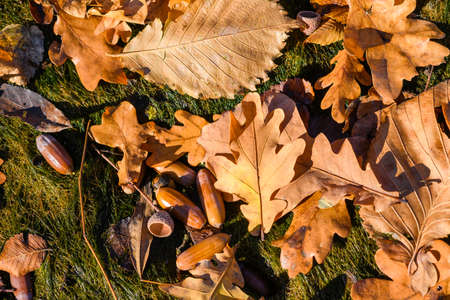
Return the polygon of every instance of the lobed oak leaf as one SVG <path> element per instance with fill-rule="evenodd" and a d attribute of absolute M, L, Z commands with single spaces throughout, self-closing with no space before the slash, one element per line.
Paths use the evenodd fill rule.
<path fill-rule="evenodd" d="M 148 138 L 147 142 L 140 147 L 151 154 L 147 159 L 146 163 L 148 166 L 153 168 L 158 167 L 165 167 L 172 163 L 182 156 L 185 153 L 176 154 L 178 147 L 174 146 L 175 147 L 169 147 L 159 142 L 154 136 Z"/>
<path fill-rule="evenodd" d="M 313 43 L 322 45 L 322 46 L 331 44 L 339 41 L 344 38 L 344 24 L 341 23 L 333 19 L 329 19 L 318 28 L 310 35 L 308 37 L 304 42 L 307 43 Z"/>
<path fill-rule="evenodd" d="M 124 100 L 118 107 L 107 107 L 102 116 L 102 124 L 92 126 L 90 130 L 96 142 L 110 147 L 119 148 L 123 153 L 123 159 L 118 162 L 118 169 L 119 185 L 126 186 L 130 181 L 137 182 L 141 173 L 142 164 L 147 156 L 147 152 L 142 146 L 147 142 L 149 137 L 155 132 L 155 125 L 152 121 L 144 124 L 139 124 L 137 119 L 135 107 L 130 103 Z"/>
<path fill-rule="evenodd" d="M 344 44 L 346 49 L 352 54 L 362 59 L 365 52 L 372 74 L 373 85 L 386 104 L 390 104 L 401 92 L 403 79 L 410 80 L 417 75 L 416 67 L 431 65 L 439 65 L 445 61 L 445 57 L 450 54 L 449 49 L 435 42 L 430 41 L 430 39 L 442 39 L 445 35 L 433 23 L 408 17 L 414 10 L 416 6 L 416 0 L 405 0 L 401 1 L 389 0 L 349 0 L 350 9 L 345 33 Z"/>
<path fill-rule="evenodd" d="M 280 261 L 283 268 L 288 270 L 288 274 L 291 279 L 299 273 L 307 274 L 313 266 L 313 257 L 320 265 L 324 260 L 330 251 L 334 233 L 345 238 L 349 233 L 351 225 L 344 198 L 334 206 L 326 208 L 320 208 L 319 205 L 322 196 L 320 192 L 316 192 L 293 210 L 294 216 L 289 228 L 282 239 L 273 242 L 272 245 L 281 248 Z"/>
<path fill-rule="evenodd" d="M 258 94 L 252 93 L 246 96 L 242 102 L 242 111 L 245 117 L 245 122 L 240 134 L 231 144 L 231 149 L 234 156 L 234 161 L 226 156 L 216 156 L 209 158 L 208 165 L 217 178 L 215 186 L 218 190 L 236 195 L 247 204 L 241 205 L 241 211 L 249 222 L 248 231 L 255 231 L 259 225 L 262 234 L 268 232 L 277 216 L 283 211 L 287 204 L 284 200 L 272 199 L 272 194 L 290 182 L 294 175 L 294 165 L 297 158 L 304 150 L 304 141 L 299 138 L 280 146 L 280 125 L 285 119 L 283 109 L 276 109 L 271 113 L 264 117 L 260 98 Z"/>
<path fill-rule="evenodd" d="M 348 12 L 349 10 L 348 6 L 343 6 L 345 7 L 332 7 L 329 12 L 326 13 L 325 16 L 326 17 L 334 20 L 344 25 L 346 24 L 348 16 Z"/>
<path fill-rule="evenodd" d="M 12 24 L 7 26 L 0 31 L 0 77 L 13 83 L 20 85 L 25 86 L 32 77 L 33 77 L 43 58 L 44 48 L 44 36 L 40 29 L 36 26 L 28 26 L 16 24 Z"/>
<path fill-rule="evenodd" d="M 29 5 L 31 14 L 35 21 L 40 24 L 49 24 L 52 22 L 54 15 L 54 10 L 49 0 L 29 0 Z"/>
<path fill-rule="evenodd" d="M 450 280 L 449 267 L 450 247 L 444 242 L 440 240 L 436 240 L 432 242 L 431 247 L 426 254 L 433 257 L 442 279 L 428 294 L 424 296 L 412 289 L 409 284 L 408 267 L 406 262 L 397 259 L 399 257 L 393 257 L 383 249 L 379 249 L 375 256 L 375 261 L 382 272 L 389 276 L 392 280 L 379 279 L 375 278 L 371 278 L 358 281 L 352 285 L 351 295 L 352 299 L 357 300 L 373 299 L 376 300 L 400 300 L 405 299 L 420 300 L 424 299 L 429 300 L 437 299 L 441 296 L 449 295 L 448 282 Z M 403 249 L 397 245 L 394 246 L 397 247 L 396 254 L 407 255 Z"/>
<path fill-rule="evenodd" d="M 0 255 L 0 269 L 18 277 L 23 276 L 39 268 L 46 256 L 46 252 L 48 251 L 46 241 L 40 236 L 33 234 L 24 235 L 23 233 L 20 233 L 7 240 Z"/>
<path fill-rule="evenodd" d="M 189 277 L 177 284 L 161 284 L 160 289 L 174 296 L 184 300 L 212 300 L 231 299 L 252 299 L 238 287 L 243 287 L 244 281 L 238 265 L 234 257 L 234 250 L 227 245 L 223 252 L 217 254 L 210 260 L 203 260 L 195 269 L 188 271 L 196 277 Z"/>
<path fill-rule="evenodd" d="M 50 2 L 52 2 L 58 6 L 63 12 L 77 18 L 85 18 L 86 16 L 87 5 L 90 0 L 50 0 Z"/>
<path fill-rule="evenodd" d="M 87 13 L 89 15 L 102 17 L 119 21 L 140 24 L 144 24 L 147 16 L 148 10 L 147 2 L 144 0 L 105 0 L 101 0 L 103 1 L 98 1 L 100 5 L 95 7 L 90 8 Z"/>
<path fill-rule="evenodd" d="M 166 26 L 171 22 L 177 20 L 177 18 L 184 14 L 189 6 L 193 1 L 189 0 L 151 0 L 150 4 L 149 4 L 147 20 L 153 21 L 157 18 L 161 20 Z"/>
<path fill-rule="evenodd" d="M 132 33 L 131 27 L 127 23 L 123 21 L 108 17 L 102 17 L 100 22 L 97 26 L 94 32 L 95 35 L 99 35 L 103 33 L 103 35 L 108 44 L 113 45 L 117 44 L 120 38 L 124 43 L 128 42 L 131 37 Z"/>
<path fill-rule="evenodd" d="M 57 20 L 54 26 L 54 34 L 61 35 L 62 44 L 53 43 L 49 51 L 49 59 L 56 65 L 62 65 L 68 57 L 74 63 L 82 84 L 87 90 L 92 91 L 96 88 L 101 78 L 108 82 L 126 84 L 127 79 L 122 69 L 123 67 L 121 59 L 117 57 L 112 57 L 108 54 L 120 53 L 121 47 L 109 45 L 102 35 L 96 35 L 95 32 L 101 21 L 101 18 L 93 16 L 84 19 L 76 18 L 62 11 L 59 11 Z"/>
<path fill-rule="evenodd" d="M 161 20 L 156 19 L 127 44 L 122 54 L 116 55 L 123 58 L 126 67 L 143 75 L 145 79 L 161 84 L 166 84 L 182 93 L 186 93 L 194 97 L 209 98 L 232 97 L 242 87 L 255 91 L 255 85 L 260 82 L 259 78 L 267 80 L 266 70 L 272 69 L 275 65 L 272 59 L 280 54 L 280 50 L 284 45 L 287 30 L 297 26 L 296 21 L 288 18 L 278 4 L 264 0 L 219 0 L 215 1 L 197 0 L 187 7 L 187 11 L 174 22 L 170 22 L 163 32 Z"/>
<path fill-rule="evenodd" d="M 363 219 L 363 224 L 367 231 L 377 238 L 379 233 L 390 233 L 407 255 L 408 285 L 415 291 L 425 295 L 431 287 L 435 285 L 439 279 L 437 268 L 435 263 L 428 254 L 428 248 L 435 240 L 447 237 L 450 232 L 450 140 L 437 123 L 435 108 L 450 102 L 449 86 L 450 82 L 448 79 L 414 98 L 397 105 L 393 105 L 383 111 L 380 127 L 369 151 L 369 163 L 385 189 L 397 190 L 401 196 L 401 201 L 381 210 L 376 210 L 370 202 L 362 204 L 360 214 Z"/>
<path fill-rule="evenodd" d="M 322 100 L 321 107 L 322 109 L 326 109 L 332 106 L 332 116 L 335 121 L 339 123 L 345 122 L 346 117 L 345 110 L 345 105 L 347 101 L 351 101 L 359 97 L 361 93 L 361 90 L 358 82 L 364 85 L 370 85 L 371 82 L 369 74 L 365 71 L 364 66 L 360 63 L 358 59 L 350 54 L 344 49 L 339 52 L 331 61 L 331 64 L 337 63 L 332 72 L 325 76 L 317 80 L 314 87 L 317 89 L 323 89 L 331 86 Z"/>
<path fill-rule="evenodd" d="M 201 136 L 202 128 L 209 123 L 203 118 L 182 110 L 175 111 L 175 118 L 184 125 L 182 126 L 174 125 L 169 130 L 165 129 L 161 129 L 154 135 L 158 140 L 167 147 L 178 147 L 174 155 L 181 155 L 188 152 L 188 163 L 193 166 L 198 165 L 203 159 L 205 155 L 205 151 L 201 145 L 197 142 L 197 138 Z"/>

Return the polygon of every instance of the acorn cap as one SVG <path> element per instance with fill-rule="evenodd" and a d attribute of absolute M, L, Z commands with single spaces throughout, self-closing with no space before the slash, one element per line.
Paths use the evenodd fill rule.
<path fill-rule="evenodd" d="M 313 11 L 300 11 L 297 15 L 297 20 L 300 24 L 301 28 L 300 28 L 303 33 L 308 36 L 310 35 L 320 26 L 321 18 L 320 14 L 317 13 Z"/>
<path fill-rule="evenodd" d="M 152 215 L 148 221 L 147 226 L 148 229 L 151 234 L 157 237 L 164 238 L 162 237 L 167 237 L 171 235 L 174 229 L 174 223 L 172 218 L 168 212 L 161 210 Z"/>

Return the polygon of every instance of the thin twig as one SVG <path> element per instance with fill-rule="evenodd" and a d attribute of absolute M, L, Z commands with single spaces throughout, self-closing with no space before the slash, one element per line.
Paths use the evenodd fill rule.
<path fill-rule="evenodd" d="M 163 285 L 168 285 L 167 283 L 163 283 L 147 280 L 142 279 L 139 281 L 146 283 L 152 284 Z"/>
<path fill-rule="evenodd" d="M 128 179 L 127 185 L 128 184 L 132 185 L 134 189 L 138 191 L 143 198 L 148 202 L 155 211 L 159 211 L 160 209 L 154 205 L 152 201 L 148 196 L 148 195 L 143 192 L 140 188 L 136 186 L 132 180 Z M 93 144 L 92 145 L 93 149 L 109 164 L 117 171 L 119 171 L 119 170 L 115 164 L 107 157 Z"/>
<path fill-rule="evenodd" d="M 90 119 L 87 125 L 85 137 L 84 142 L 82 157 L 78 180 L 79 199 L 80 203 L 81 217 L 81 224 L 83 237 L 90 251 L 94 257 L 107 283 L 113 297 L 116 300 L 118 299 L 116 294 L 108 277 L 102 265 L 86 235 L 86 227 L 85 222 L 84 209 L 82 191 L 82 175 L 85 158 L 87 145 L 87 141 L 90 123 Z"/>
<path fill-rule="evenodd" d="M 425 88 L 425 92 L 427 90 L 430 82 L 431 76 L 433 72 L 434 68 L 433 64 L 431 67 L 431 68 L 430 72 L 429 72 Z"/>

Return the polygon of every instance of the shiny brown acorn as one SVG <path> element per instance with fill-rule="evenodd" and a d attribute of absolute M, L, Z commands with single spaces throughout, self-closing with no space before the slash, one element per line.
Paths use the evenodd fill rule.
<path fill-rule="evenodd" d="M 177 257 L 176 264 L 178 269 L 183 270 L 189 270 L 195 267 L 198 262 L 205 259 L 211 259 L 214 255 L 214 254 L 222 252 L 222 251 L 229 241 L 230 235 L 223 233 L 218 233 L 207 238 L 189 248 L 183 252 Z"/>
<path fill-rule="evenodd" d="M 195 171 L 190 168 L 181 162 L 176 161 L 164 167 L 160 166 L 152 167 L 160 174 L 166 174 L 170 176 L 174 181 L 184 186 L 191 186 L 195 181 L 196 175 Z"/>
<path fill-rule="evenodd" d="M 50 166 L 59 173 L 64 175 L 68 175 L 72 173 L 73 169 L 73 163 L 72 159 L 68 153 L 65 149 L 53 136 L 46 134 L 42 134 L 36 138 L 36 142 L 37 148 L 42 155 Z"/>
<path fill-rule="evenodd" d="M 195 229 L 200 229 L 206 224 L 206 219 L 200 208 L 194 204 L 194 203 L 181 193 L 172 188 L 168 187 L 162 187 L 157 189 L 155 193 L 158 204 L 164 209 L 168 211 L 179 220 L 185 224 Z"/>
<path fill-rule="evenodd" d="M 214 184 L 216 180 L 213 175 L 209 170 L 205 169 L 201 169 L 197 174 L 196 185 L 197 183 L 197 188 L 203 209 L 205 211 L 208 221 L 210 225 L 216 228 L 220 228 L 223 224 L 225 220 L 225 209 L 223 200 L 222 193 L 215 189 Z"/>

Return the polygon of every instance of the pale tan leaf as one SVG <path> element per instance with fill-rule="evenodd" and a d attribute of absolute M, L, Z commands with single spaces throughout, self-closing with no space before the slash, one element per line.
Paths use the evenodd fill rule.
<path fill-rule="evenodd" d="M 284 45 L 287 30 L 296 26 L 296 21 L 288 18 L 282 9 L 276 3 L 264 0 L 198 0 L 189 6 L 186 12 L 174 22 L 169 23 L 163 33 L 161 20 L 157 19 L 150 25 L 144 28 L 125 48 L 122 54 L 125 66 L 131 70 L 141 73 L 147 80 L 162 84 L 166 84 L 182 93 L 186 93 L 194 97 L 208 98 L 231 97 L 242 87 L 253 90 L 256 84 L 261 81 L 257 78 L 268 79 L 266 72 L 275 66 L 272 59 L 280 55 L 280 50 Z"/>
<path fill-rule="evenodd" d="M 241 206 L 241 211 L 249 222 L 248 230 L 253 232 L 260 227 L 261 231 L 268 232 L 276 218 L 288 205 L 285 201 L 272 199 L 273 193 L 290 182 L 294 175 L 294 165 L 297 158 L 304 150 L 304 140 L 296 139 L 280 147 L 279 143 L 280 137 L 280 125 L 285 119 L 283 109 L 276 109 L 265 118 L 263 112 L 260 96 L 254 92 L 246 96 L 242 103 L 242 110 L 246 118 L 244 126 L 236 140 L 231 142 L 231 150 L 237 156 L 234 161 L 225 156 L 215 156 L 208 159 L 208 164 L 217 178 L 216 188 L 227 193 L 235 194 L 247 203 Z"/>
<path fill-rule="evenodd" d="M 16 24 L 12 24 L 7 26 L 0 31 L 0 77 L 13 83 L 24 86 L 33 77 L 43 58 L 44 48 L 44 38 L 43 34 L 37 26 L 28 26 Z"/>
<path fill-rule="evenodd" d="M 93 7 L 88 10 L 88 15 L 99 16 L 120 21 L 139 24 L 144 24 L 145 20 L 147 16 L 148 10 L 147 4 L 145 0 L 130 0 L 122 1 L 114 0 L 112 1 L 105 1 L 102 7 Z M 112 4 L 109 2 L 113 2 L 112 6 L 108 7 Z"/>
<path fill-rule="evenodd" d="M 53 4 L 58 6 L 61 10 L 70 15 L 77 18 L 85 18 L 86 14 L 87 4 L 91 0 L 50 0 Z"/>
<path fill-rule="evenodd" d="M 324 23 L 307 38 L 304 42 L 307 43 L 313 43 L 322 45 L 322 46 L 331 44 L 339 41 L 344 38 L 344 25 L 333 19 L 329 19 Z"/>
<path fill-rule="evenodd" d="M 392 0 L 349 0 L 350 9 L 345 34 L 344 45 L 349 52 L 361 59 L 366 54 L 367 61 L 371 69 L 373 84 L 376 90 L 382 96 L 384 104 L 390 104 L 401 93 L 403 80 L 410 80 L 417 75 L 416 67 L 442 64 L 450 53 L 449 49 L 435 42 L 430 41 L 430 39 L 442 39 L 445 35 L 433 23 L 408 17 L 416 7 L 416 0 L 410 0 L 396 1 Z"/>
<path fill-rule="evenodd" d="M 447 237 L 450 232 L 450 141 L 448 137 L 441 129 L 436 119 L 435 108 L 450 101 L 449 86 L 450 80 L 443 82 L 412 99 L 391 107 L 383 112 L 381 125 L 371 147 L 369 154 L 369 161 L 373 170 L 378 176 L 385 189 L 396 190 L 401 193 L 402 199 L 400 203 L 394 204 L 380 211 L 373 208 L 370 203 L 362 204 L 360 212 L 367 230 L 377 238 L 377 232 L 390 233 L 394 239 L 398 240 L 401 246 L 408 255 L 408 275 L 410 279 L 408 283 L 412 289 L 424 295 L 428 292 L 429 288 L 435 285 L 438 279 L 435 263 L 427 253 L 430 245 L 434 240 Z"/>
<path fill-rule="evenodd" d="M 0 269 L 9 273 L 15 276 L 22 276 L 39 268 L 46 256 L 46 252 L 48 251 L 46 241 L 41 237 L 37 235 L 31 234 L 24 236 L 24 234 L 20 233 L 7 240 L 0 255 Z"/>

